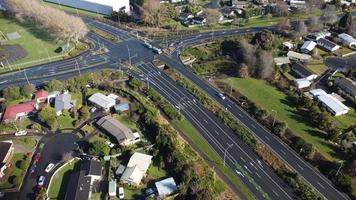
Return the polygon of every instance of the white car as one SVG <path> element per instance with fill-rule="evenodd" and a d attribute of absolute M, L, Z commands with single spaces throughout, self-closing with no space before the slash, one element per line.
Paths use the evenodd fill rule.
<path fill-rule="evenodd" d="M 90 112 L 93 113 L 98 109 L 95 107 L 94 107 L 90 109 Z"/>
<path fill-rule="evenodd" d="M 23 136 L 27 134 L 27 131 L 25 130 L 19 130 L 21 131 L 17 131 L 15 134 L 15 136 Z"/>
<path fill-rule="evenodd" d="M 123 187 L 119 187 L 119 197 L 120 199 L 124 199 L 124 188 Z"/>
<path fill-rule="evenodd" d="M 53 169 L 54 165 L 53 163 L 49 163 L 45 169 L 45 172 L 49 173 L 52 169 Z"/>
<path fill-rule="evenodd" d="M 111 141 L 106 141 L 106 144 L 111 148 L 112 148 L 116 145 L 110 142 Z"/>
<path fill-rule="evenodd" d="M 43 186 L 44 185 L 45 177 L 44 176 L 40 176 L 38 180 L 38 184 L 39 186 Z"/>
<path fill-rule="evenodd" d="M 226 97 L 225 97 L 223 93 L 218 93 L 218 95 L 221 99 L 225 100 Z"/>

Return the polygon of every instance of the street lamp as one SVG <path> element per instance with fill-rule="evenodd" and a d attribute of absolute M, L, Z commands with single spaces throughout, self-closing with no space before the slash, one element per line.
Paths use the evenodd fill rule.
<path fill-rule="evenodd" d="M 225 167 L 226 161 L 226 156 L 228 149 L 232 147 L 233 145 L 234 144 L 229 144 L 231 145 L 227 145 L 229 146 L 225 149 L 224 154 L 223 163 Z"/>
<path fill-rule="evenodd" d="M 273 122 L 272 126 L 274 127 L 274 126 L 276 119 L 277 111 L 276 111 L 272 109 L 272 112 L 275 112 L 274 119 L 273 117 Z"/>
<path fill-rule="evenodd" d="M 336 173 L 335 177 L 337 177 L 343 165 L 343 163 L 344 162 L 340 161 L 340 165 Z"/>

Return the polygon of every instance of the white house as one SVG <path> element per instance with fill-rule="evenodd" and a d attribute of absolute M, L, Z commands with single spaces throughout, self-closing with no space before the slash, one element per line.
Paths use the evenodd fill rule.
<path fill-rule="evenodd" d="M 71 7 L 98 13 L 105 15 L 111 15 L 113 11 L 117 11 L 117 12 L 122 10 L 129 14 L 130 14 L 130 0 L 46 0 L 46 1 L 54 3 Z"/>
<path fill-rule="evenodd" d="M 290 60 L 289 57 L 277 57 L 273 59 L 275 60 L 274 61 L 277 66 L 279 66 L 285 64 L 290 64 Z"/>
<path fill-rule="evenodd" d="M 306 54 L 299 53 L 292 51 L 288 51 L 287 56 L 288 57 L 290 57 L 288 58 L 292 60 L 303 61 L 308 61 L 311 57 L 310 55 Z"/>
<path fill-rule="evenodd" d="M 100 93 L 96 93 L 91 96 L 90 97 L 88 100 L 97 107 L 100 108 L 101 108 L 106 111 L 109 111 L 111 107 L 113 107 L 116 103 L 115 99 L 112 98 L 104 95 L 105 94 Z"/>
<path fill-rule="evenodd" d="M 146 172 L 148 169 L 152 161 L 152 156 L 137 152 L 135 152 L 131 157 L 127 165 L 127 167 L 122 175 L 120 179 L 121 182 L 124 183 L 132 185 L 139 185 L 142 179 L 146 174 Z"/>
<path fill-rule="evenodd" d="M 314 49 L 317 44 L 318 43 L 316 43 L 312 41 L 307 41 L 301 46 L 300 50 L 302 53 L 306 53 L 306 54 L 310 52 Z"/>
<path fill-rule="evenodd" d="M 311 90 L 310 93 L 313 97 L 316 100 L 330 112 L 334 115 L 337 116 L 339 116 L 347 113 L 350 109 L 337 99 L 333 96 L 329 94 L 327 94 L 324 90 L 320 89 L 314 89 L 316 90 Z"/>
<path fill-rule="evenodd" d="M 298 89 L 306 88 L 310 86 L 311 85 L 311 81 L 307 80 L 309 79 L 303 78 L 299 78 L 301 79 L 295 79 L 294 82 L 296 85 Z"/>
<path fill-rule="evenodd" d="M 68 93 L 63 93 L 65 94 L 58 95 L 55 99 L 55 111 L 57 115 L 58 116 L 62 115 L 63 111 L 64 110 L 68 110 L 72 108 L 73 106 L 72 100 L 71 99 L 71 95 Z"/>
<path fill-rule="evenodd" d="M 172 194 L 177 191 L 177 186 L 173 177 L 172 177 L 156 182 L 155 184 L 157 191 L 159 197 L 164 198 Z"/>
<path fill-rule="evenodd" d="M 345 33 L 342 33 L 338 35 L 338 38 L 340 38 L 343 44 L 348 46 L 350 47 L 354 46 L 352 47 L 356 47 L 356 38 L 355 40 L 352 36 Z"/>

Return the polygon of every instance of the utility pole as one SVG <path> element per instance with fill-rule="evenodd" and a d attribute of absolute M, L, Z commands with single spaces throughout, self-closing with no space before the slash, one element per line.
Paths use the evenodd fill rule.
<path fill-rule="evenodd" d="M 277 111 L 276 111 L 272 109 L 272 112 L 276 112 L 275 113 L 272 126 L 274 127 L 274 126 L 276 119 Z"/>
<path fill-rule="evenodd" d="M 342 167 L 343 163 L 344 162 L 340 162 L 340 165 L 336 173 L 335 177 L 337 177 Z"/>
<path fill-rule="evenodd" d="M 78 60 L 74 60 L 76 61 L 77 70 L 78 68 L 79 75 L 81 75 L 80 67 L 77 61 Z"/>
<path fill-rule="evenodd" d="M 24 70 L 23 69 L 24 73 L 27 83 L 30 85 L 30 83 L 27 76 L 25 69 Z"/>
<path fill-rule="evenodd" d="M 234 145 L 232 144 L 228 145 L 229 146 L 225 149 L 224 153 L 223 164 L 225 167 L 226 163 L 226 156 L 228 149 L 232 147 Z"/>

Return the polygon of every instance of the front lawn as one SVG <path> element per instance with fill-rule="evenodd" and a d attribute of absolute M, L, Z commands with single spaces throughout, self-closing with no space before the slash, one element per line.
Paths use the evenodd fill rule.
<path fill-rule="evenodd" d="M 139 129 L 136 122 L 132 120 L 132 118 L 125 113 L 121 113 L 123 114 L 119 114 L 115 115 L 115 119 L 116 119 L 125 125 L 129 128 L 134 131 L 135 130 L 139 130 Z"/>
<path fill-rule="evenodd" d="M 32 149 L 36 146 L 37 142 L 38 141 L 32 138 L 22 138 L 20 139 L 15 139 L 14 142 L 15 143 L 23 146 L 27 148 L 28 149 Z"/>
<path fill-rule="evenodd" d="M 31 158 L 29 158 L 25 155 L 21 153 L 16 153 L 12 155 L 11 162 L 11 166 L 5 170 L 5 176 L 0 184 L 0 189 L 12 188 L 17 187 L 21 184 L 26 171 L 30 163 Z"/>
<path fill-rule="evenodd" d="M 154 179 L 158 181 L 164 178 L 168 177 L 168 173 L 164 169 L 160 168 L 159 167 L 152 164 L 151 164 L 148 170 L 148 175 Z"/>
<path fill-rule="evenodd" d="M 269 85 L 263 80 L 258 80 L 250 78 L 246 79 L 236 78 L 231 78 L 222 80 L 224 82 L 230 84 L 238 91 L 244 95 L 258 106 L 263 108 L 272 115 L 275 114 L 271 111 L 274 110 L 277 112 L 277 119 L 280 121 L 286 122 L 288 126 L 296 135 L 313 144 L 314 144 L 318 151 L 320 153 L 326 158 L 330 160 L 335 160 L 340 159 L 337 152 L 334 151 L 322 137 L 318 136 L 320 134 L 318 130 L 310 124 L 310 120 L 307 116 L 302 114 L 287 100 L 287 96 L 282 92 L 278 90 L 274 87 Z M 345 116 L 346 118 L 349 114 Z"/>
<path fill-rule="evenodd" d="M 59 129 L 69 129 L 74 128 L 74 125 L 73 124 L 76 119 L 73 118 L 69 115 L 60 115 L 62 116 L 58 116 L 58 119 Z"/>
<path fill-rule="evenodd" d="M 43 31 L 39 31 L 33 24 L 26 24 L 26 25 L 18 23 L 16 20 L 12 19 L 5 18 L 5 16 L 0 11 L 0 22 L 1 32 L 6 35 L 7 33 L 18 32 L 21 36 L 19 39 L 3 41 L 2 42 L 3 45 L 11 45 L 18 44 L 27 51 L 27 56 L 10 64 L 17 64 L 36 60 L 45 59 L 40 63 L 49 62 L 48 56 L 52 57 L 55 56 L 61 56 L 61 54 L 56 53 L 55 50 L 62 45 L 54 42 L 54 40 L 50 39 L 45 35 Z M 9 70 L 9 68 L 2 68 L 0 72 L 5 72 Z M 29 66 L 32 64 L 28 64 L 20 67 Z M 62 59 L 60 57 L 55 60 Z M 34 63 L 31 65 L 38 64 L 38 63 Z"/>
<path fill-rule="evenodd" d="M 49 198 L 54 199 L 59 199 L 59 197 L 64 197 L 65 192 L 67 184 L 68 184 L 70 175 L 73 172 L 77 162 L 79 162 L 76 160 L 74 160 L 59 170 L 52 178 L 52 181 L 50 186 L 49 184 L 48 193 Z"/>

